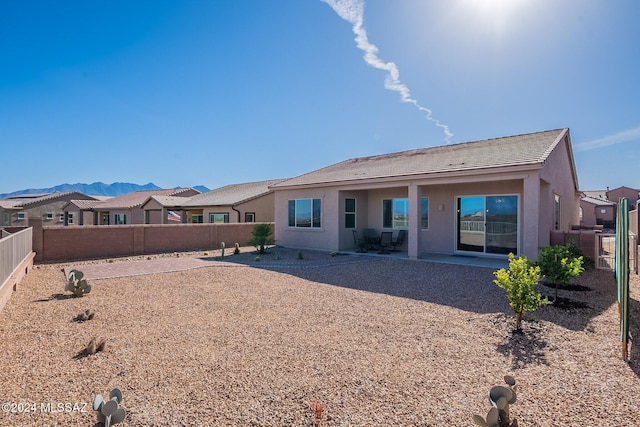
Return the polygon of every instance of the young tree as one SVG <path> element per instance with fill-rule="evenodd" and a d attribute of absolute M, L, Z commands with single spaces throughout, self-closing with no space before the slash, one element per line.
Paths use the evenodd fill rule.
<path fill-rule="evenodd" d="M 550 304 L 547 298 L 542 296 L 535 288 L 541 276 L 540 267 L 530 265 L 526 257 L 522 256 L 516 259 L 513 253 L 509 253 L 509 269 L 501 269 L 493 273 L 496 277 L 494 283 L 505 290 L 511 307 L 516 315 L 516 330 L 520 330 L 522 319 L 525 313 L 534 311 L 543 305 Z"/>
<path fill-rule="evenodd" d="M 257 248 L 259 254 L 265 254 L 265 246 L 275 244 L 275 240 L 271 236 L 272 233 L 270 225 L 265 223 L 259 223 L 254 226 L 252 233 L 252 239 L 247 243 Z"/>
<path fill-rule="evenodd" d="M 538 264 L 541 270 L 541 274 L 546 278 L 549 283 L 555 285 L 555 293 L 554 302 L 558 297 L 558 290 L 559 286 L 564 286 L 568 284 L 571 279 L 578 276 L 584 271 L 583 264 L 583 256 L 573 257 L 568 246 L 563 246 L 557 245 L 555 246 L 540 247 Z"/>

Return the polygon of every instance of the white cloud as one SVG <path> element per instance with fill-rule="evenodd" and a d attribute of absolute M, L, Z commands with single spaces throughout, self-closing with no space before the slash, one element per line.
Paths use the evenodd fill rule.
<path fill-rule="evenodd" d="M 399 70 L 394 62 L 385 62 L 378 57 L 378 48 L 373 44 L 369 42 L 366 30 L 363 26 L 364 4 L 363 0 L 321 0 L 326 3 L 343 19 L 353 25 L 352 30 L 356 36 L 355 40 L 358 48 L 364 52 L 364 59 L 367 64 L 374 68 L 388 72 L 385 81 L 385 88 L 399 93 L 402 101 L 403 102 L 412 104 L 421 111 L 426 113 L 426 118 L 434 123 L 443 130 L 445 137 L 445 142 L 449 144 L 453 135 L 450 131 L 448 126 L 433 117 L 432 110 L 421 105 L 417 101 L 411 97 L 408 87 L 402 83 L 399 78 Z"/>
<path fill-rule="evenodd" d="M 631 141 L 636 139 L 640 139 L 640 126 L 632 129 L 626 130 L 598 139 L 574 145 L 574 151 L 578 152 L 583 151 L 587 151 Z"/>

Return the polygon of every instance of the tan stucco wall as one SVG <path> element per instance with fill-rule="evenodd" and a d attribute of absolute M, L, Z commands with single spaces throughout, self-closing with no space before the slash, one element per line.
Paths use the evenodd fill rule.
<path fill-rule="evenodd" d="M 541 188 L 540 203 L 540 211 L 539 246 L 549 246 L 550 233 L 554 228 L 554 194 L 560 195 L 560 212 L 559 229 L 563 231 L 570 231 L 571 226 L 580 224 L 579 216 L 580 196 L 573 178 L 569 150 L 566 141 L 561 141 L 551 153 L 540 172 L 540 178 L 549 184 Z"/>
<path fill-rule="evenodd" d="M 276 243 L 286 246 L 304 249 L 337 250 L 339 246 L 339 198 L 337 188 L 318 188 L 314 189 L 279 191 L 275 193 L 275 234 Z M 288 199 L 307 199 L 322 199 L 322 227 L 316 229 L 292 228 L 288 227 Z"/>
<path fill-rule="evenodd" d="M 273 222 L 275 217 L 274 208 L 275 194 L 270 193 L 265 195 L 237 205 L 235 208 L 241 212 L 240 222 L 245 222 L 245 213 L 250 212 L 255 212 L 255 222 Z"/>
<path fill-rule="evenodd" d="M 500 181 L 477 182 L 465 184 L 439 185 L 422 186 L 422 197 L 429 197 L 429 230 L 421 230 L 421 252 L 427 252 L 452 254 L 455 250 L 456 242 L 457 197 L 470 196 L 513 195 L 517 195 L 519 200 L 519 210 L 522 211 L 522 182 L 514 180 Z M 524 227 L 520 226 L 521 234 Z M 519 220 L 522 221 L 522 213 Z M 522 234 L 519 240 L 522 241 Z"/>
<path fill-rule="evenodd" d="M 606 194 L 608 199 L 613 202 L 618 203 L 620 197 L 629 198 L 631 206 L 634 206 L 639 197 L 638 190 L 630 188 L 625 187 L 621 187 L 609 191 L 608 190 Z"/>

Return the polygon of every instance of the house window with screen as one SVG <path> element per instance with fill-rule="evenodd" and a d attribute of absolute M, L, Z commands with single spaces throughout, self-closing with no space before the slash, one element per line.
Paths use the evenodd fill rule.
<path fill-rule="evenodd" d="M 50 212 L 48 213 L 46 213 L 46 219 L 49 220 L 53 220 L 54 214 Z"/>
<path fill-rule="evenodd" d="M 556 194 L 554 194 L 554 229 L 559 231 L 560 227 L 560 196 Z"/>
<path fill-rule="evenodd" d="M 68 213 L 67 216 L 67 224 L 73 224 L 74 221 L 73 217 L 73 213 Z"/>
<path fill-rule="evenodd" d="M 245 223 L 250 223 L 255 222 L 255 213 L 253 212 L 246 212 L 245 215 Z"/>
<path fill-rule="evenodd" d="M 356 199 L 352 198 L 345 198 L 345 228 L 350 229 L 356 228 Z"/>
<path fill-rule="evenodd" d="M 209 222 L 212 223 L 229 223 L 229 214 L 227 213 L 210 213 L 209 216 Z"/>
<path fill-rule="evenodd" d="M 114 223 L 117 225 L 124 225 L 127 223 L 126 220 L 126 214 L 120 213 L 118 213 L 114 215 Z"/>
<path fill-rule="evenodd" d="M 25 218 L 25 213 L 23 212 L 19 212 L 17 215 L 18 220 L 24 220 Z"/>
<path fill-rule="evenodd" d="M 607 212 L 606 208 L 601 208 L 601 214 L 606 214 Z"/>
<path fill-rule="evenodd" d="M 398 198 L 394 199 L 383 199 L 383 228 L 404 229 L 408 229 L 409 202 L 408 198 Z"/>
<path fill-rule="evenodd" d="M 421 228 L 425 230 L 429 228 L 429 206 L 428 199 L 427 197 L 423 197 L 422 199 L 421 197 Z"/>
<path fill-rule="evenodd" d="M 203 215 L 201 214 L 194 214 L 193 216 L 192 214 L 191 221 L 193 223 L 203 223 Z"/>
<path fill-rule="evenodd" d="M 288 223 L 289 227 L 300 228 L 321 228 L 321 199 L 296 199 L 288 201 Z"/>
<path fill-rule="evenodd" d="M 3 225 L 10 225 L 10 214 L 6 212 L 4 212 L 3 215 Z"/>

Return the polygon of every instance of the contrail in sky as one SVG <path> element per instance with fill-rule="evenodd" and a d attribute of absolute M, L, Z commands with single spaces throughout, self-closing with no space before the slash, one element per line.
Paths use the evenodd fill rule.
<path fill-rule="evenodd" d="M 634 140 L 635 139 L 640 139 L 640 126 L 632 129 L 626 130 L 598 139 L 574 145 L 574 149 L 576 152 L 587 151 L 599 148 L 618 144 Z"/>
<path fill-rule="evenodd" d="M 426 118 L 435 123 L 438 127 L 442 128 L 445 135 L 445 141 L 448 145 L 453 135 L 450 131 L 449 127 L 433 117 L 430 109 L 419 104 L 416 100 L 411 97 L 410 92 L 407 86 L 400 82 L 398 68 L 394 62 L 385 62 L 378 57 L 378 48 L 373 44 L 369 42 L 366 30 L 363 26 L 364 5 L 364 1 L 360 0 L 321 0 L 326 3 L 344 20 L 353 25 L 352 30 L 356 37 L 357 47 L 364 52 L 364 59 L 367 64 L 374 68 L 382 70 L 388 73 L 385 79 L 385 88 L 399 93 L 402 101 L 403 102 L 412 104 L 421 111 L 426 112 Z"/>

